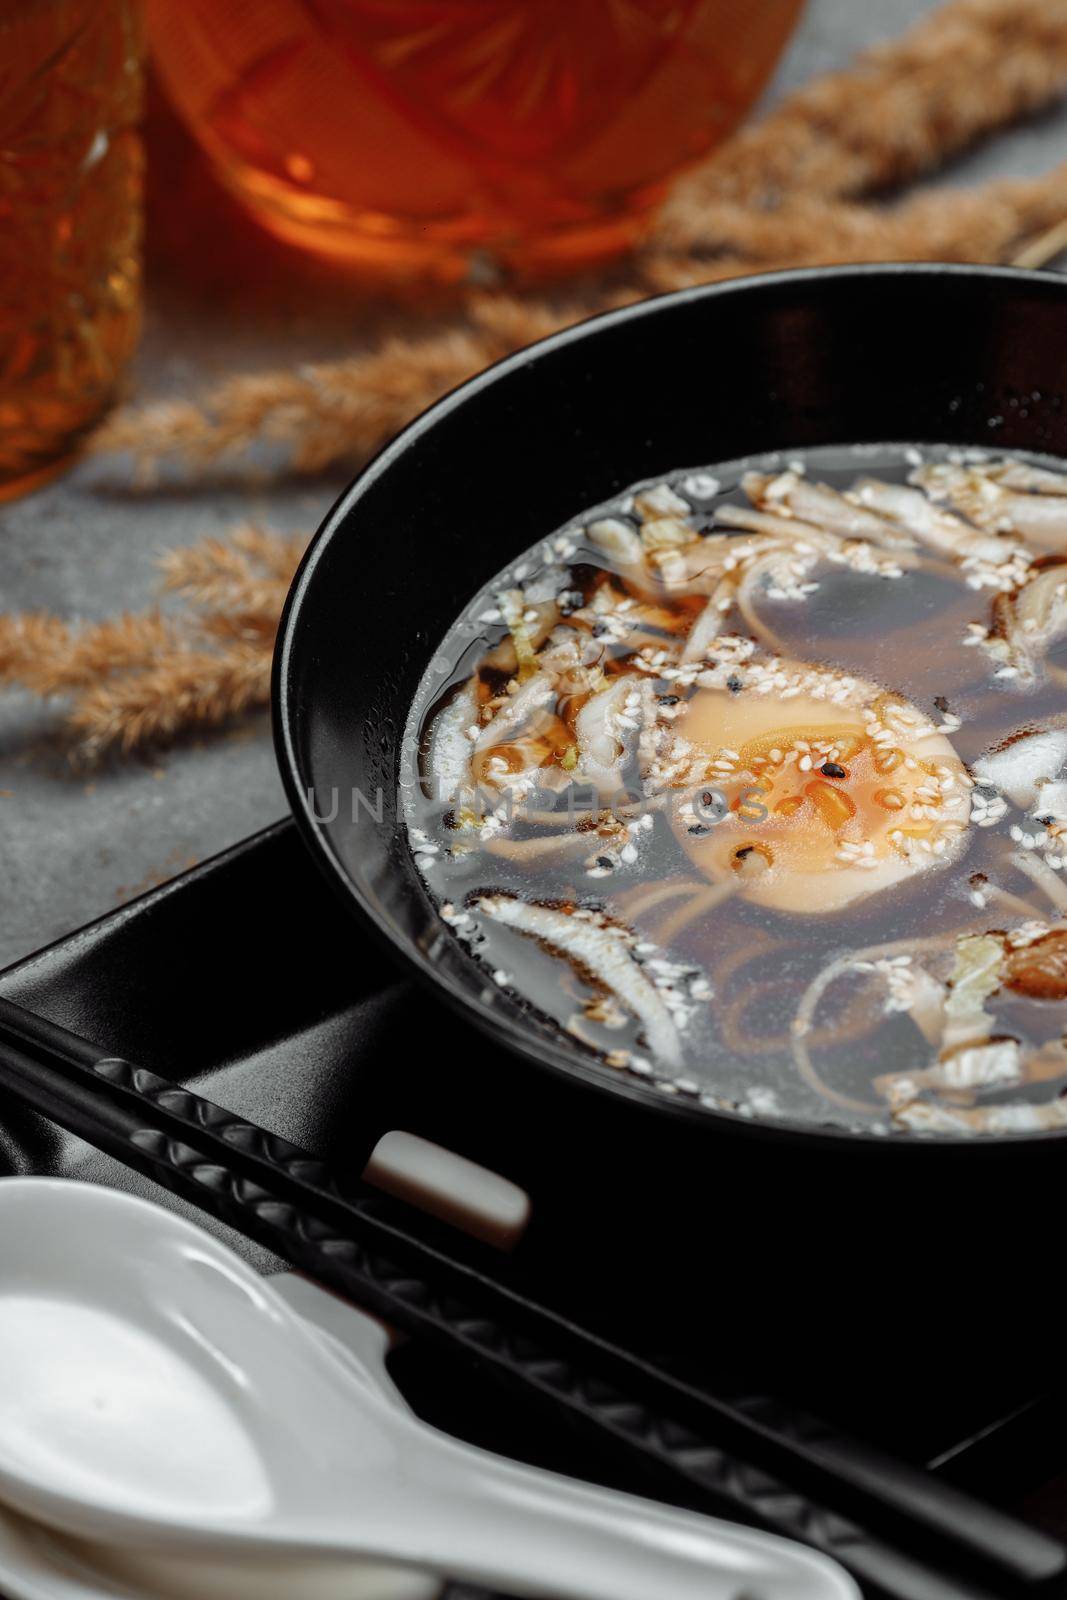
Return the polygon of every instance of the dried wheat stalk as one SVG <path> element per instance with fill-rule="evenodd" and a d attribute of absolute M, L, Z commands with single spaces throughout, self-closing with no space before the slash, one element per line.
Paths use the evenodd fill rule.
<path fill-rule="evenodd" d="M 156 612 L 140 615 L 127 615 L 79 628 L 49 614 L 36 613 L 0 615 L 0 682 L 18 685 L 44 698 L 79 689 L 138 666 L 173 647 L 175 636 L 173 622 Z"/>
<path fill-rule="evenodd" d="M 307 540 L 251 526 L 238 528 L 226 539 L 208 538 L 162 557 L 162 586 L 180 598 L 182 608 L 169 615 L 156 610 L 78 626 L 48 614 L 0 615 L 0 683 L 18 686 L 44 698 L 63 696 L 69 701 L 64 724 L 76 757 L 92 762 L 115 750 L 124 753 L 170 742 L 179 735 L 215 729 L 268 701 L 273 647 L 282 603 Z"/>
<path fill-rule="evenodd" d="M 180 735 L 217 729 L 242 714 L 265 705 L 269 700 L 272 648 L 238 642 L 218 652 L 178 646 L 154 664 L 87 689 L 76 700 L 65 721 L 82 759 L 94 761 L 114 749 L 126 755 L 136 749 L 170 743 Z"/>
<path fill-rule="evenodd" d="M 654 290 L 674 289 L 737 273 L 737 257 L 743 249 L 747 271 L 784 263 L 794 266 L 903 260 L 926 260 L 993 263 L 1013 259 L 1023 242 L 1044 234 L 1067 215 L 1067 167 L 1066 163 L 1035 180 L 1004 180 L 967 190 L 930 190 L 892 209 L 830 202 L 815 197 L 798 199 L 774 213 L 753 214 L 738 206 L 719 206 L 721 229 L 718 238 L 726 258 L 705 260 L 696 252 L 651 251 L 643 263 L 643 280 Z"/>
<path fill-rule="evenodd" d="M 296 470 L 312 472 L 349 455 L 374 449 L 404 426 L 418 411 L 494 360 L 581 317 L 586 309 L 555 311 L 541 304 L 488 297 L 471 305 L 471 327 L 449 329 L 416 339 L 393 338 L 376 351 L 340 362 L 228 379 L 201 405 L 185 402 L 163 402 L 115 414 L 97 435 L 97 450 L 131 452 L 145 466 L 172 455 L 194 466 L 205 466 L 258 440 L 289 447 Z"/>
<path fill-rule="evenodd" d="M 844 70 L 818 78 L 790 95 L 760 123 L 742 130 L 675 190 L 660 219 L 660 238 L 675 248 L 705 236 L 705 207 L 724 199 L 742 200 L 755 207 L 778 202 L 783 195 L 816 194 L 824 198 L 853 197 L 902 183 L 938 165 L 980 137 L 1052 102 L 1067 88 L 1067 0 L 951 0 L 896 39 L 864 52 Z"/>
<path fill-rule="evenodd" d="M 249 615 L 278 613 L 307 540 L 302 536 L 282 536 L 250 524 L 235 529 L 226 540 L 207 537 L 190 546 L 175 548 L 162 556 L 159 563 L 164 588 L 209 611 Z"/>

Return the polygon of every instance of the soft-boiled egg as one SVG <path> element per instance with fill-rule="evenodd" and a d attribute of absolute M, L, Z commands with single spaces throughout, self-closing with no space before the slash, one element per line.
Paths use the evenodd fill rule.
<path fill-rule="evenodd" d="M 811 914 L 832 912 L 956 859 L 965 847 L 970 813 L 970 778 L 946 735 L 908 701 L 854 678 L 846 695 L 796 693 L 790 697 L 757 693 L 754 687 L 698 689 L 689 702 L 685 720 L 685 738 L 707 761 L 708 781 L 674 812 L 678 836 L 695 865 L 713 882 L 728 882 L 736 875 L 739 892 L 750 901 L 781 911 Z"/>

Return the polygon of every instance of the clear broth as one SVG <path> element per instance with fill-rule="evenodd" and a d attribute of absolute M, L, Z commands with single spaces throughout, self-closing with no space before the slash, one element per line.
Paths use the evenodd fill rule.
<path fill-rule="evenodd" d="M 1035 681 L 1025 687 L 974 637 L 1001 601 L 967 569 L 920 544 L 914 563 L 891 578 L 822 559 L 799 572 L 811 591 L 786 599 L 772 577 L 756 583 L 749 600 L 781 647 L 758 645 L 746 665 L 774 658 L 848 675 L 905 700 L 947 741 L 958 760 L 962 830 L 948 836 L 946 852 L 894 883 L 827 910 L 767 905 L 703 870 L 678 809 L 692 802 L 694 782 L 650 788 L 632 749 L 629 755 L 627 832 L 601 831 L 573 802 L 587 762 L 560 696 L 538 715 L 538 778 L 496 832 L 485 824 L 503 793 L 489 780 L 465 814 L 434 762 L 448 712 L 469 689 L 503 707 L 534 673 L 546 644 L 516 648 L 500 598 L 520 591 L 521 609 L 508 615 L 521 636 L 536 638 L 540 594 L 555 593 L 557 626 L 597 641 L 607 686 L 622 673 L 651 686 L 657 711 L 684 736 L 699 686 L 654 671 L 655 629 L 638 672 L 633 633 L 588 624 L 589 607 L 606 587 L 671 614 L 676 635 L 663 634 L 669 665 L 707 603 L 708 588 L 634 586 L 633 571 L 594 542 L 587 529 L 608 517 L 640 533 L 634 502 L 652 486 L 639 484 L 610 503 L 593 508 L 510 563 L 474 598 L 439 646 L 411 710 L 407 733 L 419 750 L 419 781 L 402 788 L 409 838 L 428 892 L 468 951 L 517 1002 L 546 1019 L 611 1073 L 627 1073 L 720 1111 L 890 1133 L 903 1129 L 947 1135 L 1060 1125 L 1058 1057 L 1067 1011 L 1053 984 L 1011 986 L 1012 951 L 1032 947 L 1058 925 L 1060 908 L 1016 861 L 1040 859 L 1066 891 L 1057 833 L 1005 800 L 991 783 L 972 788 L 974 762 L 1023 733 L 1057 726 L 1065 705 L 1053 641 Z M 933 446 L 884 445 L 786 452 L 675 473 L 663 480 L 686 505 L 674 514 L 701 538 L 756 536 L 716 525 L 723 508 L 749 506 L 741 478 L 798 469 L 807 481 L 846 490 L 862 477 L 903 485 L 919 463 L 982 463 L 983 454 Z M 618 950 L 666 1005 L 679 1045 L 669 1061 L 650 1044 L 648 1021 L 605 981 L 602 965 L 534 930 L 522 931 L 481 912 L 505 898 L 562 912 L 619 939 Z M 981 1004 L 989 1019 L 983 1043 L 1016 1041 L 1015 1061 L 1038 1059 L 1039 1068 L 963 1064 L 988 1082 L 953 1084 L 944 1032 L 961 984 L 960 940 L 992 933 L 1003 945 L 1000 980 Z M 845 759 L 796 773 L 798 798 L 812 787 L 847 789 Z M 811 886 L 832 888 L 837 870 L 813 831 L 831 826 L 817 808 L 805 826 L 820 866 Z M 832 962 L 841 969 L 802 1026 L 797 1009 Z M 924 1032 L 912 975 L 941 989 Z M 708 834 L 732 828 L 742 850 L 735 793 L 725 820 L 706 812 Z M 752 640 L 748 622 L 731 608 L 722 627 L 728 639 Z M 903 1089 L 885 1080 L 932 1069 L 944 1081 Z M 557 833 L 573 840 L 539 854 L 508 849 Z M 471 751 L 486 724 L 484 704 L 466 732 Z M 788 700 L 775 691 L 759 698 L 775 702 L 788 722 Z M 511 760 L 505 738 L 487 756 Z M 1044 547 L 1030 572 L 1056 559 Z M 882 548 L 876 559 L 891 566 L 894 551 Z"/>

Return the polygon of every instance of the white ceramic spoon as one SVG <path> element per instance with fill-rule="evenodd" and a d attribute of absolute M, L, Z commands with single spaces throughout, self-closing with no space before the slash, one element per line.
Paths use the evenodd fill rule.
<path fill-rule="evenodd" d="M 298 1594 L 301 1600 L 438 1600 L 443 1585 L 437 1576 L 355 1562 L 259 1561 L 156 1556 L 150 1551 L 119 1550 L 74 1539 L 28 1519 L 0 1504 L 0 1589 L 6 1600 L 291 1600 Z M 390 1401 L 406 1410 L 406 1403 L 392 1382 L 385 1365 L 391 1337 L 382 1323 L 294 1272 L 280 1272 L 269 1279 L 276 1292 L 347 1360 L 353 1378 L 374 1383 Z"/>
<path fill-rule="evenodd" d="M 423 1425 L 349 1370 L 353 1357 L 330 1348 L 269 1285 L 219 1242 L 178 1216 L 124 1193 L 61 1179 L 8 1179 L 0 1184 L 0 1497 L 27 1515 L 83 1538 L 180 1554 L 277 1560 L 348 1557 L 415 1568 L 517 1593 L 582 1600 L 740 1600 L 856 1600 L 858 1589 L 835 1563 L 787 1541 L 532 1470 L 461 1443 Z"/>

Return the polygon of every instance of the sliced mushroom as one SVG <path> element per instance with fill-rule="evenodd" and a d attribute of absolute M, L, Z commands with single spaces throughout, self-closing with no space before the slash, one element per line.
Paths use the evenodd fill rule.
<path fill-rule="evenodd" d="M 554 674 L 541 670 L 522 685 L 502 703 L 489 723 L 482 728 L 474 747 L 476 752 L 484 751 L 513 738 L 526 721 L 555 701 L 556 693 L 556 680 Z"/>
<path fill-rule="evenodd" d="M 486 896 L 475 902 L 475 908 L 489 919 L 538 939 L 584 968 L 605 986 L 641 1023 L 651 1052 L 666 1065 L 681 1065 L 681 1044 L 677 1029 L 666 1003 L 629 950 L 625 937 L 620 931 L 579 918 L 567 912 L 503 896 Z"/>
<path fill-rule="evenodd" d="M 1014 533 L 1045 551 L 1067 552 L 1067 501 L 1057 496 L 1022 492 L 1007 487 L 988 472 L 975 466 L 944 462 L 918 467 L 911 475 L 911 481 L 920 485 L 935 499 L 947 499 L 976 524 L 989 531 Z"/>
<path fill-rule="evenodd" d="M 1004 963 L 1004 983 L 1006 988 L 1034 999 L 1045 1001 L 1062 1001 L 1067 998 L 1067 928 L 1053 928 L 1047 933 L 1024 945 L 1013 948 L 1007 952 Z"/>
<path fill-rule="evenodd" d="M 472 678 L 459 689 L 435 719 L 429 753 L 433 798 L 444 805 L 454 799 L 462 787 L 471 781 L 470 763 L 472 750 L 470 729 L 477 726 L 479 710 L 475 682 Z"/>
<path fill-rule="evenodd" d="M 746 473 L 741 485 L 755 505 L 767 512 L 786 512 L 842 538 L 861 538 L 888 549 L 908 549 L 914 547 L 914 540 L 909 533 L 864 507 L 855 505 L 828 485 L 813 482 L 795 472 L 789 471 L 777 474 Z"/>
<path fill-rule="evenodd" d="M 1013 548 L 1010 542 L 981 532 L 927 497 L 919 489 L 869 478 L 860 479 L 846 497 L 852 502 L 866 507 L 893 521 L 928 547 L 954 560 L 981 560 L 997 563 L 1007 559 Z"/>

